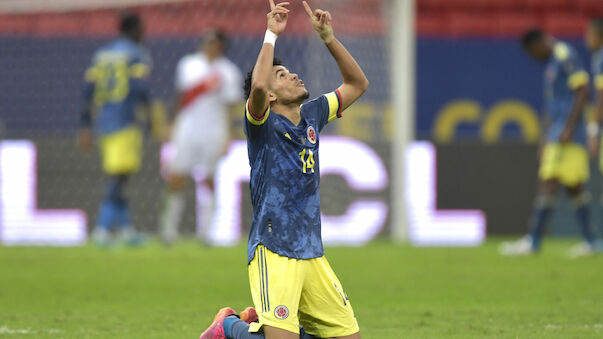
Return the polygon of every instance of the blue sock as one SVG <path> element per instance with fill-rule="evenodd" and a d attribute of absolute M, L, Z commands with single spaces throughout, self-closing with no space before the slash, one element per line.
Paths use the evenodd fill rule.
<path fill-rule="evenodd" d="M 262 339 L 266 336 L 262 333 L 249 333 L 249 324 L 235 316 L 230 316 L 225 318 L 223 325 L 224 331 L 226 338 L 231 339 Z"/>
<path fill-rule="evenodd" d="M 131 219 L 128 205 L 124 196 L 123 192 L 123 188 L 127 180 L 127 175 L 117 175 L 110 177 L 107 187 L 106 195 L 106 199 L 111 202 L 114 206 L 115 211 L 114 222 L 117 223 L 120 228 L 126 227 L 131 225 Z"/>
<path fill-rule="evenodd" d="M 583 192 L 578 196 L 572 199 L 572 204 L 574 208 L 574 212 L 577 219 L 579 227 L 585 240 L 591 245 L 595 245 L 595 239 L 590 227 L 590 210 L 589 208 L 590 196 L 587 192 Z"/>
<path fill-rule="evenodd" d="M 113 223 L 116 219 L 118 212 L 117 208 L 113 202 L 106 198 L 105 198 L 101 204 L 99 208 L 96 225 L 110 232 L 111 227 Z"/>
<path fill-rule="evenodd" d="M 554 202 L 554 197 L 550 196 L 539 196 L 535 208 L 533 212 L 533 224 L 531 228 L 529 233 L 532 239 L 532 245 L 534 250 L 539 250 L 541 243 L 541 238 L 547 225 L 553 210 Z"/>
<path fill-rule="evenodd" d="M 124 200 L 118 204 L 118 225 L 123 228 L 128 227 L 132 225 L 131 218 L 130 210 L 128 205 L 126 201 Z"/>
<path fill-rule="evenodd" d="M 231 339 L 262 339 L 266 336 L 262 333 L 249 333 L 249 324 L 235 316 L 230 316 L 225 318 L 223 325 L 224 331 L 226 338 Z M 311 335 L 306 333 L 301 327 L 300 332 L 299 339 L 317 339 Z"/>

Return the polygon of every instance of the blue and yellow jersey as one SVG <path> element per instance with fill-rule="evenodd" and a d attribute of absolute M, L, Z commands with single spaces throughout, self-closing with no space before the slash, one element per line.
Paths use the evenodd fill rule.
<path fill-rule="evenodd" d="M 321 257 L 324 253 L 321 237 L 321 226 L 319 184 L 320 179 L 319 166 L 319 133 L 327 123 L 341 117 L 341 97 L 338 90 L 319 97 L 306 103 L 301 106 L 301 122 L 296 126 L 285 117 L 268 109 L 261 119 L 245 106 L 245 131 L 247 139 L 249 160 L 251 168 L 251 197 L 253 208 L 253 217 L 248 246 L 248 261 L 253 259 L 256 247 L 260 243 L 275 253 L 289 258 L 306 259 Z"/>
<path fill-rule="evenodd" d="M 603 48 L 601 48 L 592 55 L 591 66 L 593 80 L 593 84 L 596 91 L 603 91 Z"/>
<path fill-rule="evenodd" d="M 549 116 L 551 123 L 547 136 L 548 141 L 553 142 L 558 141 L 566 125 L 567 119 L 571 113 L 574 101 L 574 92 L 578 87 L 589 84 L 589 76 L 584 68 L 583 64 L 575 50 L 569 45 L 563 42 L 557 42 L 554 46 L 552 55 L 546 67 L 544 83 L 544 100 L 546 113 Z M 577 125 L 573 135 L 573 141 L 580 143 L 584 143 L 586 139 L 585 127 L 581 119 Z"/>
<path fill-rule="evenodd" d="M 86 105 L 83 117 L 83 124 L 92 124 L 92 119 L 98 134 L 108 134 L 130 126 L 135 123 L 135 111 L 138 105 L 149 102 L 149 90 L 148 79 L 151 69 L 151 62 L 150 55 L 145 48 L 130 39 L 120 38 L 102 47 L 94 53 L 91 65 L 85 72 L 84 99 Z M 90 105 L 92 105 L 93 118 L 86 115 Z"/>

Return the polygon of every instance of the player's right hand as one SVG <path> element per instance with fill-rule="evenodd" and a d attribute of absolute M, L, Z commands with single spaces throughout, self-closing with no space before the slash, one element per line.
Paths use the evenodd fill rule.
<path fill-rule="evenodd" d="M 290 9 L 285 8 L 291 4 L 288 2 L 282 2 L 275 5 L 274 0 L 269 0 L 271 12 L 267 13 L 267 27 L 269 30 L 277 35 L 279 35 L 284 32 L 287 23 L 289 10 Z"/>
<path fill-rule="evenodd" d="M 90 129 L 86 128 L 85 129 L 81 129 L 78 134 L 77 141 L 78 146 L 81 150 L 85 151 L 89 151 L 91 147 L 92 143 L 92 133 Z"/>

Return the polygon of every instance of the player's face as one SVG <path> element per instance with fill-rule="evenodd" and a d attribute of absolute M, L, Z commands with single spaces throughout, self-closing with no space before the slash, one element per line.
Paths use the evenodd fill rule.
<path fill-rule="evenodd" d="M 209 55 L 216 57 L 222 55 L 224 47 L 222 42 L 218 39 L 210 39 L 204 43 L 202 47 L 204 52 Z"/>
<path fill-rule="evenodd" d="M 585 35 L 585 43 L 587 47 L 590 51 L 595 51 L 600 48 L 603 44 L 603 40 L 600 36 L 598 31 L 591 25 L 589 25 L 586 30 Z"/>
<path fill-rule="evenodd" d="M 526 48 L 526 51 L 530 56 L 539 61 L 547 61 L 550 55 L 550 49 L 544 41 L 540 41 L 542 42 L 536 42 L 532 44 Z"/>
<path fill-rule="evenodd" d="M 309 97 L 309 93 L 306 89 L 302 80 L 294 73 L 290 73 L 288 69 L 283 66 L 273 66 L 273 75 L 271 79 L 270 88 L 277 101 L 282 104 L 287 104 L 301 102 Z"/>

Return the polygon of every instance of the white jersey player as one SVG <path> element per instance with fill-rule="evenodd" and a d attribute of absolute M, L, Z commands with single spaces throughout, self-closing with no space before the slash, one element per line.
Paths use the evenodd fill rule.
<path fill-rule="evenodd" d="M 242 76 L 238 68 L 223 55 L 226 47 L 226 36 L 220 32 L 213 30 L 205 34 L 201 50 L 196 53 L 185 56 L 178 62 L 175 78 L 175 85 L 178 98 L 179 109 L 174 121 L 171 136 L 171 150 L 167 165 L 168 185 L 160 221 L 161 238 L 170 245 L 178 238 L 178 230 L 184 210 L 185 202 L 184 191 L 187 180 L 194 170 L 203 174 L 207 190 L 201 190 L 197 195 L 199 200 L 197 234 L 201 236 L 208 230 L 213 214 L 213 175 L 220 158 L 225 152 L 229 139 L 229 124 L 228 113 L 231 106 L 242 101 Z"/>

